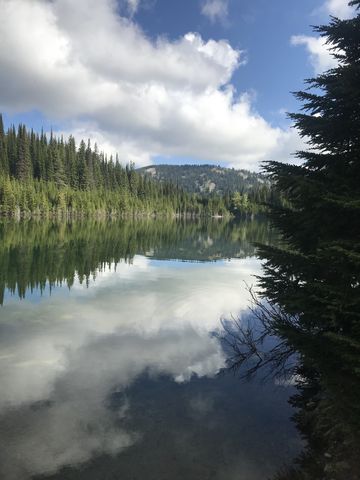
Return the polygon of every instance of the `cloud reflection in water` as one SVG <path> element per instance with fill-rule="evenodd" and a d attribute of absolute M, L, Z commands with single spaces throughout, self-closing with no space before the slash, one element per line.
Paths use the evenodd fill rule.
<path fill-rule="evenodd" d="M 213 377 L 224 364 L 224 355 L 217 341 L 209 333 L 218 327 L 220 317 L 235 314 L 248 306 L 248 297 L 243 281 L 252 283 L 254 274 L 259 270 L 259 261 L 251 259 L 205 264 L 154 261 L 137 255 L 132 265 L 118 264 L 116 272 L 110 270 L 98 274 L 96 282 L 88 289 L 77 283 L 69 293 L 65 288 L 56 289 L 52 296 L 33 302 L 37 294 L 21 302 L 10 301 L 3 309 L 0 323 L 2 355 L 0 359 L 0 376 L 2 385 L 0 401 L 2 431 L 6 431 L 6 444 L 1 445 L 1 468 L 6 479 L 25 479 L 35 474 L 50 474 L 67 465 L 80 464 L 101 453 L 116 454 L 141 439 L 141 431 L 129 431 L 124 422 L 130 411 L 125 391 L 142 373 L 147 372 L 152 376 L 168 375 L 176 382 L 188 382 L 195 373 L 198 377 Z M 109 407 L 109 397 L 115 392 L 124 392 L 124 398 L 117 411 Z M 194 408 L 202 408 L 201 403 L 195 401 Z"/>

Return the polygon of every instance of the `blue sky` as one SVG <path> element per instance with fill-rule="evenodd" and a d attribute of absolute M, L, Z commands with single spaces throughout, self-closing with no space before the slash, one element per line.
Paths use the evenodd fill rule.
<path fill-rule="evenodd" d="M 260 112 L 271 120 L 280 108 L 296 108 L 296 104 L 289 92 L 302 87 L 302 79 L 313 74 L 312 68 L 305 50 L 291 45 L 290 39 L 293 34 L 303 34 L 312 35 L 311 23 L 326 22 L 328 18 L 326 12 L 315 14 L 314 0 L 277 0 L 273 1 L 265 0 L 248 1 L 234 0 L 228 2 L 228 15 L 224 20 L 212 21 L 201 13 L 201 3 L 194 0 L 171 1 L 167 0 L 157 0 L 151 8 L 141 8 L 136 18 L 147 34 L 154 38 L 160 34 L 174 40 L 189 30 L 199 32 L 204 40 L 213 39 L 217 40 L 226 39 L 234 47 L 246 52 L 247 63 L 245 68 L 238 69 L 235 73 L 232 82 L 239 91 L 254 89 L 257 93 L 257 106 Z M 318 2 L 319 8 L 323 2 Z"/>
<path fill-rule="evenodd" d="M 42 127 L 66 135 L 74 133 L 76 138 L 89 138 L 109 153 L 118 151 L 123 162 L 134 161 L 139 166 L 156 162 L 183 163 L 211 163 L 257 170 L 261 161 L 268 159 L 291 160 L 290 152 L 302 147 L 302 142 L 287 120 L 285 112 L 295 110 L 299 107 L 290 92 L 302 88 L 303 80 L 334 65 L 323 40 L 316 38 L 310 25 L 327 23 L 330 14 L 343 18 L 353 14 L 345 0 L 78 0 L 0 0 L 1 15 L 8 21 L 0 23 L 0 109 L 7 125 L 21 121 L 38 130 Z"/>

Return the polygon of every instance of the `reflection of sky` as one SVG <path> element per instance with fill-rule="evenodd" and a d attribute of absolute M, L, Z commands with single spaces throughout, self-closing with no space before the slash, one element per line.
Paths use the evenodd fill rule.
<path fill-rule="evenodd" d="M 115 409 L 110 409 L 107 403 L 110 395 L 123 393 L 145 372 L 153 378 L 163 375 L 169 376 L 177 385 L 187 383 L 195 373 L 198 378 L 212 378 L 224 364 L 224 355 L 218 343 L 208 334 L 219 326 L 219 318 L 237 314 L 248 306 L 248 294 L 244 283 L 254 283 L 253 275 L 260 269 L 257 259 L 235 260 L 231 262 L 197 263 L 159 262 L 137 255 L 132 265 L 123 263 L 98 274 L 95 282 L 91 282 L 89 289 L 77 282 L 70 291 L 65 287 L 54 289 L 51 296 L 44 295 L 40 300 L 37 292 L 21 301 L 10 299 L 1 311 L 0 360 L 0 379 L 2 387 L 0 393 L 1 430 L 6 431 L 6 444 L 0 445 L 5 478 L 11 480 L 28 478 L 30 474 L 45 474 L 55 472 L 63 466 L 80 464 L 101 453 L 114 454 L 141 441 L 141 431 L 131 430 L 124 425 L 130 405 L 125 396 Z M 198 415 L 210 408 L 207 399 L 198 397 L 192 400 L 192 408 Z"/>
<path fill-rule="evenodd" d="M 187 331 L 195 333 L 212 352 L 215 344 L 209 337 L 208 332 L 218 327 L 221 316 L 228 317 L 247 307 L 248 301 L 244 281 L 250 282 L 258 261 L 251 260 L 216 263 L 182 263 L 182 268 L 172 268 L 179 263 L 153 261 L 141 256 L 136 256 L 132 265 L 124 263 L 117 265 L 116 273 L 113 268 L 98 274 L 96 280 L 89 288 L 76 282 L 70 292 L 66 287 L 53 289 L 51 297 L 44 295 L 39 303 L 34 305 L 30 296 L 20 302 L 14 299 L 1 309 L 2 385 L 7 384 L 0 394 L 0 406 L 19 404 L 41 399 L 51 390 L 53 382 L 60 372 L 66 370 L 65 362 L 71 353 L 106 336 L 132 334 L 147 342 L 151 338 L 158 338 L 161 332 L 169 332 L 173 335 L 179 335 Z M 186 369 L 177 376 L 189 376 L 190 370 Z M 214 374 L 222 362 L 219 357 L 219 364 L 210 371 Z M 31 384 L 23 381 L 24 377 L 32 377 Z M 44 371 L 39 374 L 39 367 Z M 34 381 L 37 388 L 32 388 Z"/>

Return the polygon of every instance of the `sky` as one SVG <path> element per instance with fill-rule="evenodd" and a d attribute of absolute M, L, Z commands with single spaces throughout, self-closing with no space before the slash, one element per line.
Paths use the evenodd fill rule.
<path fill-rule="evenodd" d="M 0 111 L 3 115 L 5 126 L 21 122 L 36 130 L 54 131 L 58 135 L 74 135 L 77 140 L 89 138 L 108 154 L 118 152 L 122 163 L 134 162 L 138 167 L 158 163 L 206 163 L 258 171 L 263 160 L 294 161 L 291 153 L 304 147 L 304 142 L 292 127 L 286 113 L 296 111 L 300 107 L 291 93 L 302 88 L 306 79 L 335 65 L 323 39 L 317 37 L 310 26 L 328 23 L 330 14 L 344 19 L 354 15 L 346 0 L 48 0 L 0 0 Z"/>

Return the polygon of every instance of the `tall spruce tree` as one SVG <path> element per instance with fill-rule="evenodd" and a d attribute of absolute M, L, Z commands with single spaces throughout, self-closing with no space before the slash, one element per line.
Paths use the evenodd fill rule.
<path fill-rule="evenodd" d="M 260 253 L 265 263 L 261 284 L 272 304 L 277 306 L 280 312 L 269 319 L 268 327 L 271 333 L 277 335 L 291 351 L 299 354 L 298 372 L 302 379 L 298 394 L 292 401 L 300 410 L 296 417 L 301 430 L 308 440 L 308 448 L 295 469 L 279 478 L 316 479 L 360 479 L 360 463 L 357 456 L 360 451 L 360 11 L 360 0 L 349 2 L 355 9 L 356 17 L 346 20 L 332 17 L 329 25 L 317 27 L 316 31 L 325 38 L 338 63 L 336 67 L 307 81 L 309 89 L 294 94 L 303 103 L 302 112 L 290 115 L 296 127 L 309 144 L 308 150 L 296 153 L 302 164 L 298 166 L 271 161 L 265 167 L 279 191 L 288 199 L 289 207 L 271 206 L 271 218 L 284 237 L 282 247 L 261 246 Z"/>
<path fill-rule="evenodd" d="M 17 146 L 16 172 L 17 178 L 22 181 L 29 180 L 33 174 L 33 170 L 31 160 L 29 140 L 25 125 L 19 125 L 18 131 Z"/>
<path fill-rule="evenodd" d="M 9 166 L 7 153 L 6 140 L 3 123 L 2 115 L 0 113 L 0 172 L 6 175 L 10 174 L 9 173 Z"/>
<path fill-rule="evenodd" d="M 78 184 L 77 160 L 76 155 L 76 148 L 74 136 L 70 136 L 66 147 L 65 164 L 70 186 L 73 188 L 77 188 Z"/>
<path fill-rule="evenodd" d="M 56 183 L 57 186 L 65 186 L 64 158 L 64 150 L 63 139 L 59 142 L 52 138 L 49 146 L 49 150 L 50 160 L 53 167 L 53 176 L 52 180 Z"/>
<path fill-rule="evenodd" d="M 88 177 L 87 173 L 86 156 L 86 148 L 85 141 L 81 140 L 77 155 L 78 163 L 78 185 L 80 189 L 86 190 L 88 187 Z"/>
<path fill-rule="evenodd" d="M 85 160 L 86 166 L 85 170 L 86 174 L 86 182 L 87 188 L 91 188 L 94 187 L 93 162 L 93 153 L 91 147 L 90 139 L 88 139 L 88 142 L 87 147 L 85 153 Z"/>

